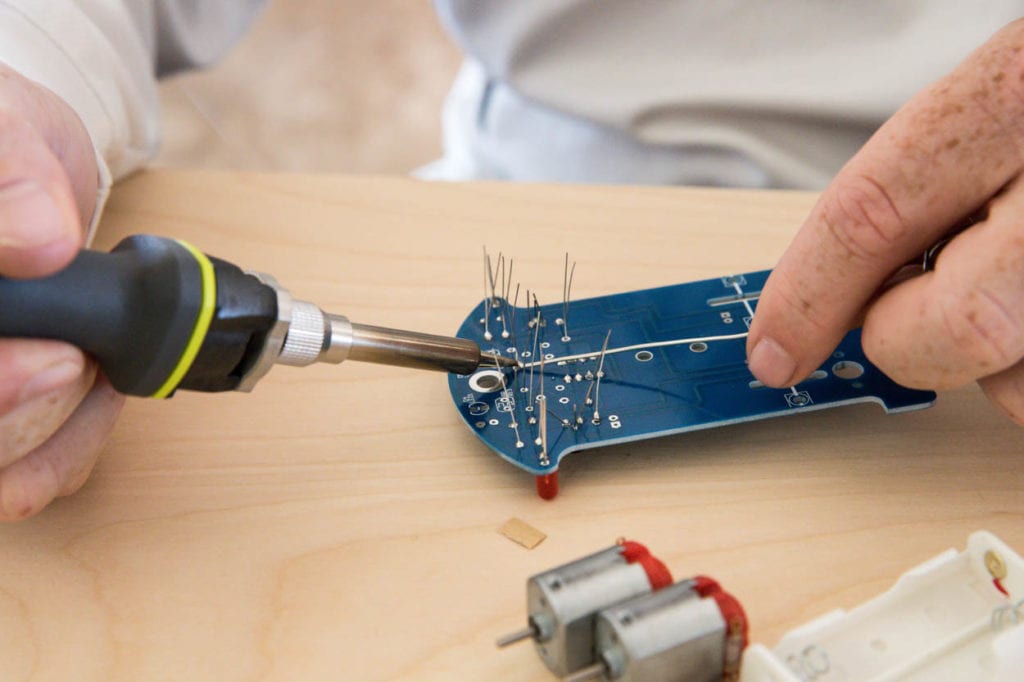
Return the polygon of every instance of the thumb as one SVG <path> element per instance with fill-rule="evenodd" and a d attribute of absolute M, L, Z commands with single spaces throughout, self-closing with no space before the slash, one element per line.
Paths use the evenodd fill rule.
<path fill-rule="evenodd" d="M 56 271 L 68 263 L 83 244 L 86 223 L 92 217 L 98 180 L 95 158 L 90 139 L 78 116 L 56 95 L 0 64 L 0 274 L 13 277 L 37 277 Z"/>

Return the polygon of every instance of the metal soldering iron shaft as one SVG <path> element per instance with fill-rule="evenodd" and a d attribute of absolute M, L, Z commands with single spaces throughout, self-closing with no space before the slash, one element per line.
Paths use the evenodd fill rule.
<path fill-rule="evenodd" d="M 320 359 L 329 362 L 339 362 L 344 359 L 464 374 L 472 373 L 481 366 L 498 364 L 503 367 L 514 367 L 519 365 L 514 359 L 500 356 L 484 355 L 478 345 L 471 340 L 352 323 L 343 317 L 329 314 L 324 316 L 331 334 Z"/>
<path fill-rule="evenodd" d="M 356 324 L 341 315 L 326 313 L 313 303 L 295 299 L 270 276 L 264 273 L 253 273 L 260 283 L 275 290 L 278 320 L 267 333 L 254 359 L 250 360 L 238 390 L 250 390 L 274 364 L 282 364 L 302 367 L 321 362 L 338 364 L 348 359 L 361 361 L 470 375 L 482 366 L 518 368 L 522 365 L 513 358 L 499 356 L 493 351 L 485 354 L 475 342 L 466 339 Z"/>

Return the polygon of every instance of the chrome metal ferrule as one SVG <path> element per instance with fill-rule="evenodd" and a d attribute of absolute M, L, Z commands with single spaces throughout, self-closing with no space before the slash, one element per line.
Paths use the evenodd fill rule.
<path fill-rule="evenodd" d="M 306 366 L 317 362 L 325 345 L 326 328 L 324 315 L 320 308 L 311 303 L 303 301 L 293 301 L 291 318 L 287 334 L 276 363 L 294 366 Z"/>

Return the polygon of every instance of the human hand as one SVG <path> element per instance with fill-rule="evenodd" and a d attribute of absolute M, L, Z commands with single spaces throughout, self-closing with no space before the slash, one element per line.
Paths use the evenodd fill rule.
<path fill-rule="evenodd" d="M 33 515 L 58 496 L 73 493 L 84 483 L 124 401 L 79 349 L 56 341 L 0 339 L 0 520 L 18 520 Z M 83 244 L 86 225 L 93 214 L 97 188 L 97 167 L 90 137 L 75 113 L 57 96 L 0 63 L 0 276 L 26 278 L 48 275 L 69 263 Z"/>
<path fill-rule="evenodd" d="M 868 358 L 898 383 L 917 388 L 948 389 L 977 380 L 991 401 L 1018 423 L 1024 424 L 1024 95 L 1024 22 L 1018 20 L 1001 30 L 948 75 L 915 96 L 877 131 L 828 186 L 765 285 L 747 343 L 750 370 L 764 384 L 780 387 L 800 382 L 824 361 L 847 331 L 863 320 L 863 345 Z M 978 220 L 944 247 L 933 271 L 883 289 L 887 281 L 904 263 L 916 258 L 954 226 L 976 212 Z"/>

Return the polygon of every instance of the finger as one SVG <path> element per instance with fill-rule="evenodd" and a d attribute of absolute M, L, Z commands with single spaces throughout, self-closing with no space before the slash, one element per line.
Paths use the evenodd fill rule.
<path fill-rule="evenodd" d="M 1017 180 L 989 204 L 988 217 L 957 236 L 947 245 L 938 259 L 934 271 L 890 289 L 871 305 L 865 320 L 862 342 L 869 359 L 896 381 L 911 387 L 941 389 L 955 387 L 1002 371 L 1017 364 L 1024 355 L 1024 278 L 1024 233 L 1020 228 L 1020 216 L 1024 210 L 1024 182 Z"/>
<path fill-rule="evenodd" d="M 78 209 L 65 170 L 39 134 L 19 116 L 8 112 L 0 111 L 0 273 L 13 277 L 43 276 L 68 263 L 82 243 L 83 235 Z"/>
<path fill-rule="evenodd" d="M 1024 101 L 1018 53 L 1024 42 L 1024 23 L 1015 22 L 992 38 L 949 75 L 917 95 L 881 127 L 824 192 L 765 285 L 758 304 L 747 346 L 751 371 L 766 385 L 789 386 L 813 371 L 834 348 L 873 293 L 903 263 L 916 256 L 954 224 L 988 200 L 1018 172 L 1023 141 Z"/>
<path fill-rule="evenodd" d="M 94 153 L 90 139 L 80 120 L 66 104 L 51 92 L 0 65 L 0 274 L 16 277 L 41 276 L 57 270 L 70 260 L 82 244 L 85 223 L 90 220 L 95 206 L 98 178 Z"/>
<path fill-rule="evenodd" d="M 981 379 L 977 381 L 990 401 L 1008 417 L 1020 425 L 1024 425 L 1024 362 L 1020 362 L 1003 371 Z"/>
<path fill-rule="evenodd" d="M 22 520 L 40 511 L 56 497 L 70 494 L 78 490 L 88 477 L 124 403 L 124 397 L 117 393 L 101 374 L 89 393 L 71 416 L 53 436 L 27 456 L 0 470 L 0 521 Z"/>
<path fill-rule="evenodd" d="M 75 111 L 63 100 L 51 91 L 36 83 L 31 83 L 38 113 L 34 120 L 34 124 L 65 171 L 71 188 L 83 234 L 91 220 L 96 207 L 99 178 L 95 149 L 88 131 Z"/>
<path fill-rule="evenodd" d="M 0 467 L 15 461 L 37 447 L 51 436 L 74 410 L 92 385 L 95 373 L 95 364 L 85 358 L 80 350 L 62 342 L 15 339 L 0 339 L 0 413 Z"/>

